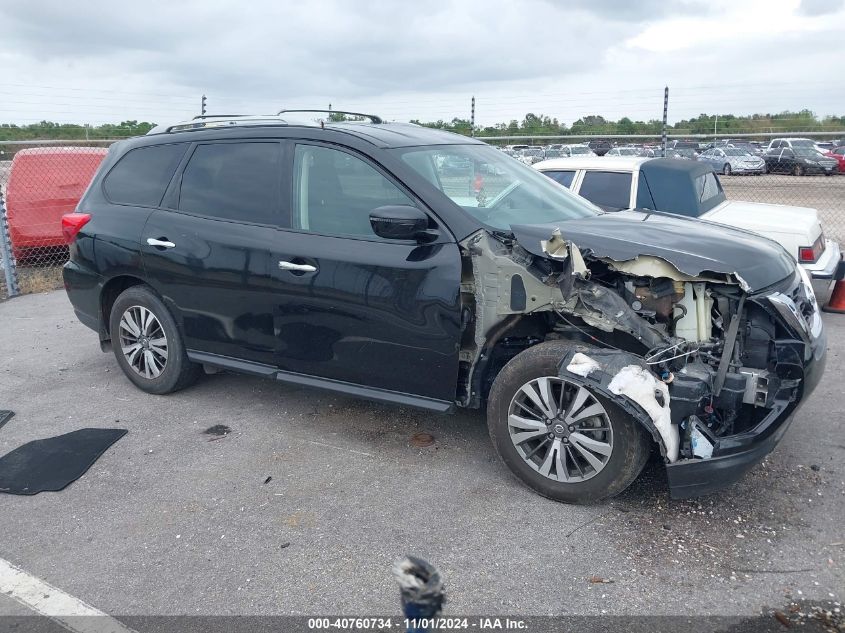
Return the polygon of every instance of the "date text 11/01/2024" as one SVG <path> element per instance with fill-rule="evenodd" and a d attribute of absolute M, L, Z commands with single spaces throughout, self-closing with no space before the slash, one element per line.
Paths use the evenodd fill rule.
<path fill-rule="evenodd" d="M 371 630 L 376 631 L 396 629 L 415 630 L 526 630 L 527 624 L 523 620 L 511 618 L 491 617 L 468 618 L 462 617 L 440 617 L 417 619 L 372 618 L 361 617 L 357 618 L 308 618 L 308 628 L 315 630 Z"/>

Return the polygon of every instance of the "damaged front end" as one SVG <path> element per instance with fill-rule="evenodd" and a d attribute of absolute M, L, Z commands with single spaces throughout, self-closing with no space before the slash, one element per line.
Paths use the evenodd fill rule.
<path fill-rule="evenodd" d="M 777 282 L 768 284 L 762 271 L 752 273 L 696 255 L 644 249 L 635 243 L 628 254 L 617 244 L 603 252 L 600 239 L 578 241 L 549 228 L 540 240 L 538 226 L 523 232 L 516 226 L 512 235 L 480 230 L 461 243 L 464 265 L 462 289 L 465 309 L 458 400 L 462 406 L 480 406 L 498 370 L 520 351 L 545 340 L 562 339 L 585 345 L 560 359 L 560 377 L 587 386 L 623 409 L 652 435 L 666 461 L 672 495 L 677 498 L 700 495 L 732 483 L 776 446 L 800 400 L 812 391 L 823 370 L 825 339 L 818 308 L 808 277 L 793 265 L 778 260 Z"/>

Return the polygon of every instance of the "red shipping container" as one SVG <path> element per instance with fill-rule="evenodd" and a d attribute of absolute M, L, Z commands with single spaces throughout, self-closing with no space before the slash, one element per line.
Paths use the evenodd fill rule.
<path fill-rule="evenodd" d="M 12 161 L 6 195 L 7 215 L 15 258 L 22 259 L 34 256 L 40 248 L 51 249 L 65 246 L 61 224 L 62 215 L 73 212 L 108 150 L 104 148 L 77 147 L 46 147 L 26 149 L 17 152 Z"/>

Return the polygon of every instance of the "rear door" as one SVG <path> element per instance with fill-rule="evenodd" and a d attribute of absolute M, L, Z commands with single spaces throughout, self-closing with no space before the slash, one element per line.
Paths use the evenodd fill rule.
<path fill-rule="evenodd" d="M 250 361 L 267 367 L 266 373 L 274 373 L 275 352 L 273 268 L 276 236 L 282 209 L 282 144 L 277 140 L 252 140 L 246 141 L 225 141 L 194 144 L 184 159 L 179 173 L 165 196 L 162 209 L 152 213 L 144 229 L 141 242 L 145 270 L 150 283 L 170 307 L 182 329 L 187 347 L 193 353 L 208 354 Z"/>
<path fill-rule="evenodd" d="M 449 404 L 455 400 L 461 327 L 460 295 L 461 263 L 457 245 L 445 226 L 430 214 L 430 227 L 437 227 L 438 237 L 429 243 L 379 238 L 373 231 L 368 216 L 373 209 L 387 205 L 412 205 L 429 211 L 398 180 L 370 158 L 349 149 L 306 141 L 291 141 L 291 214 L 287 228 L 279 230 L 275 243 L 272 273 L 278 292 L 275 320 L 280 378 L 303 382 L 302 375 L 320 379 L 319 384 L 358 393 L 361 386 L 371 398 L 387 391 L 408 394 Z"/>

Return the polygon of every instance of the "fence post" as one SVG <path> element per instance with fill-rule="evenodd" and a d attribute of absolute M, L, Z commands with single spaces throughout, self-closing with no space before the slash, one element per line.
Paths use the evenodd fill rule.
<path fill-rule="evenodd" d="M 663 123 L 662 130 L 662 143 L 663 157 L 666 157 L 668 145 L 667 129 L 668 117 L 668 103 L 669 89 L 666 85 L 664 92 L 663 118 L 662 123 Z"/>
<path fill-rule="evenodd" d="M 20 290 L 18 284 L 16 262 L 13 255 L 10 234 L 7 221 L 5 199 L 2 193 L 0 193 L 0 259 L 2 259 L 4 273 L 7 291 L 9 298 L 20 295 Z"/>

